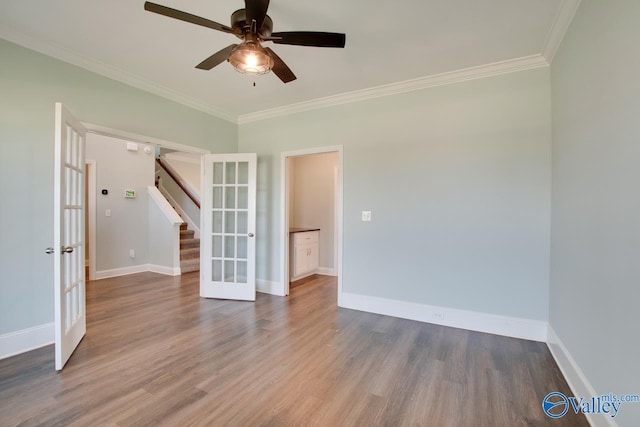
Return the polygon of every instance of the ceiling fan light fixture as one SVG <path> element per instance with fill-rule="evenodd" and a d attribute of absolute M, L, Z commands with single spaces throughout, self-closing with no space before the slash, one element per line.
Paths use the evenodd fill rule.
<path fill-rule="evenodd" d="M 229 61 L 236 71 L 244 74 L 257 75 L 266 74 L 272 69 L 274 62 L 272 58 L 260 44 L 254 41 L 250 40 L 235 47 L 228 58 Z"/>

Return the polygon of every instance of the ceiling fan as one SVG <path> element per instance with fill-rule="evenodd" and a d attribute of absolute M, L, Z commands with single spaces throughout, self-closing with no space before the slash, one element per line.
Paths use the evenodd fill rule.
<path fill-rule="evenodd" d="M 196 66 L 197 69 L 210 70 L 224 61 L 228 60 L 238 72 L 255 75 L 264 74 L 273 71 L 284 84 L 296 79 L 295 75 L 280 57 L 270 48 L 262 46 L 262 42 L 270 41 L 277 44 L 321 47 L 344 48 L 346 39 L 345 34 L 339 33 L 305 31 L 273 32 L 273 21 L 267 14 L 269 0 L 245 0 L 245 8 L 233 12 L 231 16 L 231 27 L 201 17 L 151 2 L 145 2 L 144 9 L 151 12 L 234 35 L 243 41 L 238 44 L 232 44 L 215 53 Z"/>

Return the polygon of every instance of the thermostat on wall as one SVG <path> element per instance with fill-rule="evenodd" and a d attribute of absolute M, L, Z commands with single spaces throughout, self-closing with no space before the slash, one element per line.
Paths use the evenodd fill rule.
<path fill-rule="evenodd" d="M 136 191 L 131 189 L 126 189 L 125 191 L 124 189 L 124 194 L 125 198 L 136 198 Z"/>

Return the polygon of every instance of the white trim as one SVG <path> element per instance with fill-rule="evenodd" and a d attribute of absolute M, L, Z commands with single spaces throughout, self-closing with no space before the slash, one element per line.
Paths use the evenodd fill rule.
<path fill-rule="evenodd" d="M 120 130 L 90 123 L 81 122 L 88 132 L 101 135 L 140 143 L 157 145 L 158 146 L 169 149 L 177 150 L 199 155 L 206 154 L 210 154 L 210 150 L 195 147 L 183 144 L 143 135 Z"/>
<path fill-rule="evenodd" d="M 280 296 L 280 294 L 278 293 L 280 285 L 278 282 L 271 281 L 259 279 L 256 279 L 256 291 L 263 293 Z"/>
<path fill-rule="evenodd" d="M 6 25 L 0 25 L 0 37 L 20 45 L 109 78 L 187 106 L 235 124 L 242 124 L 290 114 L 386 96 L 503 74 L 547 66 L 549 62 L 545 59 L 553 56 L 554 51 L 553 46 L 563 38 L 555 34 L 565 35 L 561 28 L 565 25 L 564 13 L 560 11 L 557 16 L 545 47 L 545 55 L 539 54 L 492 63 L 385 85 L 345 93 L 238 116 L 206 104 L 113 66 L 82 55 L 65 48 L 27 36 Z M 570 10 L 572 5 L 578 0 L 565 0 L 560 8 Z"/>
<path fill-rule="evenodd" d="M 312 272 L 305 273 L 297 276 L 291 277 L 290 278 L 290 283 L 298 281 L 314 275 L 318 273 L 315 271 L 310 271 Z M 287 286 L 287 296 L 289 292 L 289 286 Z"/>
<path fill-rule="evenodd" d="M 163 195 L 157 187 L 153 186 L 148 186 L 147 189 L 150 197 L 157 205 L 163 213 L 169 222 L 173 225 L 177 225 L 182 224 L 183 220 L 169 202 Z"/>
<path fill-rule="evenodd" d="M 139 273 L 146 272 L 150 271 L 148 264 L 143 264 L 139 265 L 106 270 L 96 271 L 96 275 L 95 280 L 122 276 L 126 275 Z"/>
<path fill-rule="evenodd" d="M 151 264 L 141 264 L 141 265 L 98 271 L 96 273 L 96 280 L 122 276 L 146 272 L 151 272 L 173 276 L 180 275 L 180 268 L 178 267 L 173 268 Z"/>
<path fill-rule="evenodd" d="M 551 353 L 574 395 L 578 397 L 593 397 L 598 396 L 594 388 L 583 373 L 581 369 L 554 330 L 550 324 L 548 327 L 548 336 L 547 345 Z M 603 414 L 600 416 L 593 414 L 584 414 L 591 426 L 604 427 L 616 427 L 617 425 L 614 419 Z"/>
<path fill-rule="evenodd" d="M 343 252 L 343 145 L 318 147 L 285 152 L 281 152 L 280 189 L 280 252 L 281 262 L 280 281 L 276 295 L 284 296 L 289 294 L 289 232 L 289 191 L 290 193 L 288 166 L 287 158 L 326 153 L 338 152 L 338 171 L 336 195 L 337 217 L 336 225 L 338 237 L 336 241 L 337 257 L 337 272 L 338 282 L 337 297 L 338 305 L 341 305 L 343 290 L 342 276 Z"/>
<path fill-rule="evenodd" d="M 545 41 L 542 51 L 542 55 L 550 65 L 551 64 L 574 17 L 581 3 L 581 0 L 562 0 L 562 1 Z"/>
<path fill-rule="evenodd" d="M 63 47 L 27 36 L 6 25 L 0 25 L 0 37 L 25 47 L 120 82 L 195 109 L 235 124 L 242 124 L 290 114 L 418 90 L 438 86 L 541 67 L 549 65 L 548 59 L 552 59 L 580 0 L 564 0 L 554 22 L 552 29 L 548 36 L 543 54 L 537 54 L 419 78 L 341 94 L 237 116 L 186 96 L 178 92 L 113 66 L 79 54 Z"/>
<path fill-rule="evenodd" d="M 151 264 L 149 264 L 148 267 L 150 272 L 166 275 L 173 276 L 180 276 L 181 274 L 181 268 L 179 267 L 170 267 Z"/>
<path fill-rule="evenodd" d="M 334 268 L 319 267 L 314 274 L 324 275 L 331 276 L 337 276 L 337 274 Z"/>
<path fill-rule="evenodd" d="M 548 66 L 549 64 L 542 55 L 539 54 L 513 59 L 424 77 L 355 91 L 284 106 L 257 112 L 240 115 L 238 121 L 240 125 L 252 122 L 307 111 L 393 95 L 461 82 Z"/>
<path fill-rule="evenodd" d="M 88 199 L 85 203 L 85 207 L 89 221 L 88 225 L 89 235 L 89 275 L 88 280 L 94 280 L 96 273 L 97 253 L 96 255 L 97 247 L 96 239 L 97 233 L 97 216 L 96 212 L 97 208 L 97 164 L 95 160 L 85 160 L 85 165 L 88 166 L 88 187 L 87 191 L 88 195 Z"/>
<path fill-rule="evenodd" d="M 33 350 L 54 343 L 55 325 L 53 322 L 1 335 L 0 336 L 0 359 L 2 359 Z"/>
<path fill-rule="evenodd" d="M 66 48 L 28 36 L 6 25 L 0 25 L 0 37 L 25 47 L 62 61 L 85 69 L 108 78 L 162 97 L 219 118 L 237 124 L 237 117 L 224 111 L 198 101 L 173 90 L 95 59 L 84 56 Z"/>
<path fill-rule="evenodd" d="M 162 179 L 159 184 L 158 189 L 160 192 L 168 201 L 172 206 L 172 207 L 178 214 L 182 216 L 182 221 L 187 223 L 190 228 L 194 230 L 194 238 L 200 238 L 200 232 L 199 223 L 194 222 L 186 213 L 182 208 L 169 193 L 162 185 Z"/>
<path fill-rule="evenodd" d="M 340 307 L 418 321 L 481 332 L 542 342 L 547 342 L 547 322 L 538 320 L 510 317 L 485 313 L 442 307 L 349 293 L 344 292 L 342 296 Z"/>

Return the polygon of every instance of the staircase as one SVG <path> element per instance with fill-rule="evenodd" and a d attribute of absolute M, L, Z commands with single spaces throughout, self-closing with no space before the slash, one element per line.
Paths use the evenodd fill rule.
<path fill-rule="evenodd" d="M 188 229 L 188 223 L 182 223 L 180 227 L 180 263 L 181 273 L 185 273 L 199 271 L 200 263 L 200 239 L 194 237 L 194 231 Z"/>
<path fill-rule="evenodd" d="M 200 270 L 200 239 L 194 237 L 195 231 L 188 229 L 188 223 L 184 222 L 180 225 L 180 263 L 181 273 L 195 272 Z M 172 179 L 184 193 L 195 205 L 199 210 L 200 206 L 199 197 L 193 193 L 175 170 L 161 158 L 157 158 L 156 162 L 159 167 L 166 172 L 170 179 Z M 155 184 L 160 190 L 175 211 L 184 219 L 182 215 L 184 211 L 176 206 L 169 196 L 165 193 L 160 184 L 161 179 L 159 174 L 159 170 L 156 170 L 155 178 Z"/>

